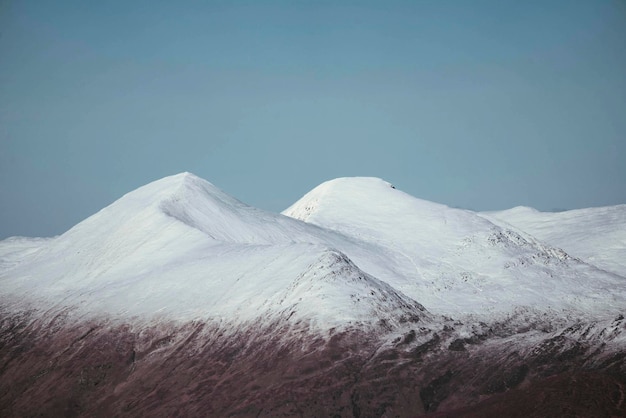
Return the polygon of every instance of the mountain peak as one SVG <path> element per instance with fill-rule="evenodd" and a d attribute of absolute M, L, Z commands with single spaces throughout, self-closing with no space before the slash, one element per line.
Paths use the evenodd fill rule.
<path fill-rule="evenodd" d="M 373 195 L 377 193 L 383 193 L 395 188 L 392 184 L 380 178 L 374 177 L 340 177 L 322 183 L 310 191 L 309 194 L 322 194 L 331 191 L 342 193 L 348 193 L 345 198 L 352 198 L 352 195 L 367 194 Z"/>
<path fill-rule="evenodd" d="M 322 183 L 313 189 L 291 206 L 282 212 L 284 215 L 307 222 L 311 221 L 316 214 L 329 208 L 333 210 L 339 207 L 360 207 L 364 210 L 375 210 L 381 203 L 397 201 L 409 196 L 398 190 L 390 183 L 382 179 L 374 177 L 341 177 Z"/>
<path fill-rule="evenodd" d="M 66 232 L 62 237 L 74 237 L 79 234 L 84 238 L 91 236 L 110 235 L 120 228 L 124 229 L 127 237 L 141 235 L 159 235 L 159 231 L 173 220 L 177 220 L 193 228 L 202 230 L 198 212 L 204 213 L 225 210 L 219 208 L 225 206 L 239 206 L 243 204 L 225 193 L 209 182 L 189 172 L 183 172 L 178 174 L 165 177 L 147 184 L 130 192 Z"/>
<path fill-rule="evenodd" d="M 178 194 L 184 189 L 196 190 L 202 194 L 225 194 L 222 191 L 211 183 L 189 172 L 182 172 L 174 175 L 167 176 L 149 183 L 134 190 L 128 193 L 116 202 L 133 199 L 136 200 L 142 200 L 144 204 L 153 203 L 157 203 L 173 195 Z"/>
<path fill-rule="evenodd" d="M 376 177 L 360 176 L 356 176 L 352 177 L 341 177 L 329 180 L 319 185 L 318 187 L 344 187 L 348 186 L 355 187 L 369 187 L 373 188 L 380 187 L 388 187 L 395 188 L 392 184 L 388 182 L 381 178 Z"/>

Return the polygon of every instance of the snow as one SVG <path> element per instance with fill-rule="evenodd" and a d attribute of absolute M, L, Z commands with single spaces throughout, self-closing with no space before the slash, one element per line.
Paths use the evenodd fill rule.
<path fill-rule="evenodd" d="M 11 237 L 4 240 L 0 241 L 0 271 L 14 267 L 29 256 L 37 252 L 47 244 L 52 239 L 48 238 Z"/>
<path fill-rule="evenodd" d="M 624 279 L 568 256 L 565 252 L 512 227 L 497 225 L 479 214 L 421 200 L 399 191 L 383 180 L 372 178 L 346 178 L 325 182 L 279 215 L 245 205 L 208 182 L 187 172 L 150 183 L 128 194 L 56 238 L 46 240 L 14 238 L 0 242 L 0 300 L 4 309 L 73 309 L 78 316 L 110 315 L 114 317 L 166 318 L 183 321 L 198 319 L 304 322 L 320 329 L 353 326 L 371 326 L 383 322 L 393 325 L 416 318 L 431 319 L 436 315 L 497 318 L 521 308 L 548 311 L 567 311 L 582 315 L 613 315 L 625 306 L 626 292 Z"/>
<path fill-rule="evenodd" d="M 570 254 L 598 267 L 626 278 L 626 205 L 580 209 L 554 213 L 541 212 L 529 207 L 518 207 L 503 211 L 481 213 L 481 215 L 495 222 L 509 224 L 553 246 L 561 248 Z"/>
<path fill-rule="evenodd" d="M 452 208 L 412 197 L 379 178 L 341 178 L 322 183 L 282 213 L 362 241 L 382 246 L 396 276 L 391 276 L 364 261 L 365 270 L 382 279 L 426 306 L 429 310 L 449 315 L 486 314 L 506 311 L 513 306 L 574 310 L 592 312 L 617 310 L 624 300 L 624 282 L 618 277 L 571 258 L 561 250 L 545 245 L 531 236 L 509 228 L 498 226 L 474 212 Z M 346 253 L 362 268 L 358 255 L 353 256 L 347 248 Z"/>
<path fill-rule="evenodd" d="M 200 318 L 236 318 L 244 322 L 264 317 L 269 321 L 284 316 L 315 321 L 318 327 L 329 328 L 352 322 L 375 322 L 383 312 L 397 311 L 399 317 L 410 314 L 418 305 L 374 278 L 362 272 L 340 253 L 327 245 L 343 238 L 290 218 L 249 207 L 227 195 L 211 184 L 187 172 L 152 183 L 126 195 L 114 203 L 43 246 L 27 240 L 6 240 L 0 247 L 4 269 L 0 274 L 0 281 L 4 305 L 12 305 L 24 299 L 35 299 L 38 305 L 58 305 L 60 309 L 69 303 L 80 310 L 79 315 L 106 313 L 125 316 L 164 316 L 181 321 Z M 372 292 L 390 296 L 384 304 L 372 297 Z M 337 261 L 328 263 L 329 254 L 335 255 Z M 14 253 L 22 254 L 24 259 L 20 264 Z"/>

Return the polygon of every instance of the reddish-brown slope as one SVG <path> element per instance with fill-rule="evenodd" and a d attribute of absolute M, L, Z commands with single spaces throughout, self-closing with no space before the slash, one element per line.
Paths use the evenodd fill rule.
<path fill-rule="evenodd" d="M 70 325 L 61 318 L 45 323 L 26 317 L 3 317 L 0 339 L 0 417 L 50 416 L 125 416 L 184 417 L 227 416 L 256 417 L 305 416 L 372 417 L 453 416 L 626 416 L 624 401 L 625 353 L 599 354 L 583 343 L 572 352 L 571 346 L 529 356 L 512 344 L 484 343 L 484 338 L 449 345 L 449 330 L 436 333 L 418 327 L 391 343 L 358 331 L 337 333 L 325 340 L 307 333 L 305 329 L 249 328 L 229 336 L 227 330 L 205 323 L 138 325 L 112 325 L 105 321 Z"/>

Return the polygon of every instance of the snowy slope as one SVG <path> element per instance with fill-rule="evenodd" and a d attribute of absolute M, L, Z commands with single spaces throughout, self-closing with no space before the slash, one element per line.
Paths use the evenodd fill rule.
<path fill-rule="evenodd" d="M 0 241 L 0 271 L 12 268 L 31 255 L 36 253 L 48 244 L 47 243 L 53 239 L 47 238 L 12 237 Z"/>
<path fill-rule="evenodd" d="M 506 311 L 515 306 L 562 310 L 616 312 L 624 304 L 626 293 L 623 282 L 617 276 L 604 272 L 570 257 L 564 251 L 542 244 L 531 236 L 500 227 L 470 211 L 455 209 L 415 198 L 396 189 L 385 181 L 374 178 L 340 178 L 321 184 L 283 212 L 285 215 L 341 233 L 352 238 L 383 247 L 396 275 L 390 276 L 370 265 L 365 270 L 386 281 L 435 312 L 454 314 L 486 314 Z M 359 257 L 346 252 L 359 266 Z"/>
<path fill-rule="evenodd" d="M 504 222 L 522 230 L 551 245 L 563 249 L 568 253 L 600 268 L 626 277 L 626 205 L 581 209 L 555 213 L 540 212 L 532 208 L 524 207 L 518 207 L 502 211 L 480 213 L 482 216 L 495 222 Z"/>
<path fill-rule="evenodd" d="M 182 321 L 200 318 L 217 320 L 270 321 L 289 317 L 323 329 L 356 323 L 375 323 L 383 318 L 390 322 L 422 313 L 423 308 L 382 282 L 360 271 L 345 255 L 323 244 L 337 235 L 286 217 L 249 207 L 225 194 L 211 184 L 188 173 L 157 181 L 128 194 L 59 237 L 44 242 L 14 239 L 3 242 L 0 246 L 4 271 L 0 272 L 1 294 L 4 306 L 19 305 L 26 300 L 37 306 L 71 307 L 76 309 L 76 315 L 161 316 Z"/>

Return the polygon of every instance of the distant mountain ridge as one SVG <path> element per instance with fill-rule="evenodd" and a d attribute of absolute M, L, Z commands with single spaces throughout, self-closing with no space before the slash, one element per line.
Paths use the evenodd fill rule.
<path fill-rule="evenodd" d="M 524 231 L 549 244 L 563 249 L 572 255 L 580 258 L 586 262 L 613 273 L 626 277 L 626 216 L 626 205 L 570 210 L 558 212 L 542 212 L 526 207 L 518 207 L 507 210 L 481 213 L 483 217 L 497 223 L 511 225 Z"/>

